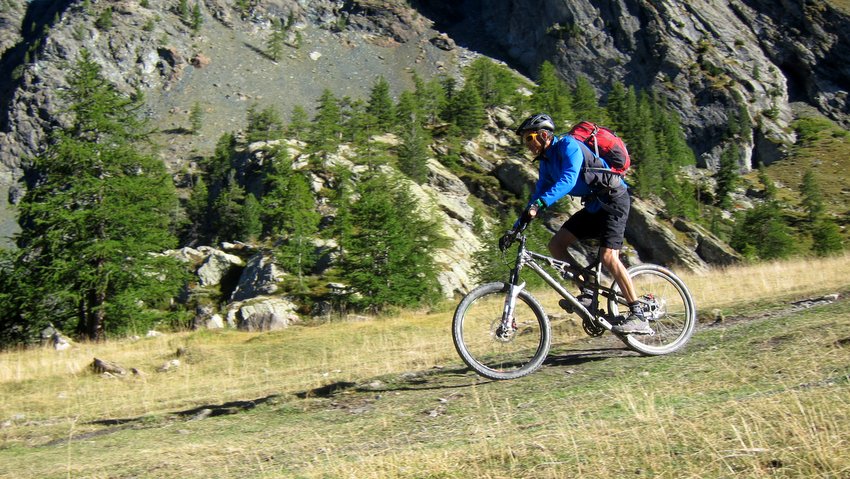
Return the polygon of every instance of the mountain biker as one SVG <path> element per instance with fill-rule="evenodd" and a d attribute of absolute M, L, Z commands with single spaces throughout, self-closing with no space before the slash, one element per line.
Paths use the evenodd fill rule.
<path fill-rule="evenodd" d="M 585 206 L 569 218 L 549 242 L 548 249 L 553 257 L 566 262 L 570 257 L 566 249 L 577 241 L 595 237 L 601 241 L 600 262 L 614 278 L 630 306 L 630 315 L 614 325 L 611 331 L 622 334 L 652 334 L 651 329 L 637 299 L 633 285 L 625 267 L 619 259 L 619 250 L 623 247 L 625 229 L 631 203 L 626 184 L 616 178 L 615 186 L 595 191 L 587 184 L 589 180 L 582 168 L 586 160 L 590 162 L 595 156 L 584 144 L 568 135 L 559 136 L 554 135 L 555 126 L 550 116 L 541 113 L 528 117 L 516 130 L 525 146 L 539 162 L 539 177 L 522 221 L 527 222 L 536 217 L 541 210 L 552 205 L 566 195 L 582 197 Z M 595 299 L 591 290 L 584 290 L 577 298 L 585 308 L 591 308 Z M 569 305 L 562 299 L 562 307 Z"/>

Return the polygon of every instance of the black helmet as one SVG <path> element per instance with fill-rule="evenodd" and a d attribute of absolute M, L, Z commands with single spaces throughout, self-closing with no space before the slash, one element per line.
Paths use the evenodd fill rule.
<path fill-rule="evenodd" d="M 521 125 L 517 128 L 516 133 L 517 135 L 521 135 L 523 131 L 545 129 L 554 132 L 555 128 L 553 121 L 549 115 L 543 113 L 539 113 L 531 116 L 524 120 Z"/>

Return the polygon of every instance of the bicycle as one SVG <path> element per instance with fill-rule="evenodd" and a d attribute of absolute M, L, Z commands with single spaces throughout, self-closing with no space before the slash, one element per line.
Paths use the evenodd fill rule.
<path fill-rule="evenodd" d="M 615 281 L 607 287 L 600 284 L 602 267 L 598 257 L 586 267 L 578 266 L 576 261 L 561 261 L 527 249 L 524 231 L 527 224 L 520 224 L 509 243 L 519 242 L 515 265 L 511 270 L 508 282 L 494 282 L 481 285 L 472 290 L 461 300 L 454 313 L 452 331 L 455 348 L 464 362 L 480 376 L 498 380 L 519 378 L 537 370 L 547 357 L 551 346 L 551 327 L 549 319 L 540 303 L 525 289 L 526 283 L 520 283 L 520 272 L 527 267 L 539 276 L 566 301 L 567 311 L 581 317 L 583 330 L 591 337 L 597 337 L 612 329 L 614 322 L 622 319 L 619 309 L 630 310 Z M 690 339 L 696 324 L 696 310 L 694 301 L 686 285 L 670 270 L 654 264 L 643 264 L 627 269 L 654 335 L 615 334 L 632 350 L 651 356 L 669 354 L 682 348 Z M 556 279 L 545 270 L 541 264 L 554 269 L 563 280 L 576 282 L 583 289 L 590 288 L 595 298 L 589 310 Z M 600 297 L 604 298 L 605 308 L 601 307 Z"/>

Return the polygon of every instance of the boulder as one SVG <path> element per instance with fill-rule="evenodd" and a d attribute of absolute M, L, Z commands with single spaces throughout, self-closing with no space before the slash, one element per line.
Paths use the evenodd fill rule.
<path fill-rule="evenodd" d="M 245 262 L 239 257 L 216 250 L 214 250 L 206 259 L 198 270 L 197 274 L 199 278 L 200 285 L 205 287 L 219 285 L 222 279 L 237 268 L 244 268 Z"/>
<path fill-rule="evenodd" d="M 232 303 L 229 307 L 227 318 L 228 323 L 235 323 L 240 330 L 252 332 L 257 331 L 272 331 L 284 329 L 301 318 L 295 313 L 296 305 L 290 301 L 279 297 L 258 297 L 248 301 Z"/>
<path fill-rule="evenodd" d="M 682 241 L 678 239 L 673 231 L 662 223 L 656 220 L 657 209 L 647 202 L 634 198 L 626 229 L 626 237 L 639 253 L 643 261 L 659 264 L 665 266 L 677 266 L 691 272 L 706 272 L 709 266 L 692 250 L 683 245 Z"/>
<path fill-rule="evenodd" d="M 674 223 L 674 227 L 678 230 L 690 234 L 695 238 L 697 245 L 695 251 L 699 257 L 709 264 L 714 265 L 726 266 L 742 262 L 743 257 L 720 239 L 701 226 L 678 218 Z"/>
<path fill-rule="evenodd" d="M 231 297 L 231 301 L 241 301 L 263 295 L 269 295 L 275 293 L 278 289 L 278 283 L 282 280 L 284 273 L 275 263 L 272 255 L 266 252 L 261 252 L 250 258 L 240 277 L 238 284 Z"/>
<path fill-rule="evenodd" d="M 196 309 L 195 317 L 193 319 L 192 324 L 194 329 L 198 329 L 202 328 L 209 329 L 219 329 L 224 328 L 225 324 L 221 315 L 216 313 L 211 305 L 199 305 Z"/>
<path fill-rule="evenodd" d="M 533 192 L 537 181 L 537 171 L 529 166 L 528 162 L 524 162 L 512 158 L 508 158 L 497 166 L 495 170 L 495 175 L 501 183 L 503 187 L 515 195 L 526 196 L 531 192 Z"/>

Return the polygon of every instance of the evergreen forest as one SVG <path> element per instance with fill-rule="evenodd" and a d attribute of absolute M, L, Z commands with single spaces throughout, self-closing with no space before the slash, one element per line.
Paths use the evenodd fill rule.
<path fill-rule="evenodd" d="M 143 332 L 152 327 L 186 328 L 198 302 L 222 303 L 224 296 L 194 297 L 185 293 L 191 279 L 184 265 L 163 252 L 180 247 L 242 242 L 270 251 L 289 277 L 281 292 L 307 305 L 326 295 L 329 281 L 346 285 L 343 310 L 374 313 L 435 305 L 441 302 L 434 254 L 447 240 L 433 216 L 417 202 L 410 185 L 428 182 L 428 158 L 434 158 L 475 190 L 499 187 L 496 179 L 459 160 L 465 143 L 481 135 L 495 109 L 507 110 L 516 123 L 532 112 L 547 112 L 557 121 L 560 134 L 581 118 L 601 123 L 623 136 L 633 158 L 628 180 L 635 195 L 663 205 L 666 219 L 680 217 L 703 224 L 752 262 L 798 255 L 829 255 L 844 249 L 839 225 L 825 213 L 824 198 L 814 175 L 807 174 L 792 209 L 765 172 L 758 173 L 761 200 L 753 208 L 734 210 L 734 196 L 742 181 L 738 164 L 739 148 L 752 141 L 752 121 L 743 109 L 731 113 L 727 143 L 718 170 L 710 175 L 696 173 L 696 160 L 676 115 L 654 93 L 617 83 L 603 102 L 583 76 L 573 86 L 562 81 L 551 64 L 544 62 L 532 84 L 502 65 L 482 57 L 469 64 L 462 79 L 412 77 L 415 88 L 393 97 L 386 79 L 378 78 L 363 98 L 338 97 L 326 89 L 314 105 L 297 106 L 288 112 L 256 103 L 247 108 L 244 129 L 220 135 L 214 151 L 200 160 L 188 186 L 178 190 L 156 154 L 151 125 L 142 114 L 143 94 L 124 95 L 109 84 L 89 53 L 84 51 L 69 67 L 69 87 L 62 95 L 73 120 L 55 131 L 44 154 L 28 159 L 28 190 L 19 207 L 20 234 L 15 238 L 17 247 L 0 255 L 0 345 L 32 342 L 47 325 L 80 338 L 96 340 Z M 482 277 L 495 273 L 495 240 L 525 205 L 526 198 L 501 191 L 500 204 L 475 203 L 480 219 L 475 228 L 485 247 L 478 258 Z M 355 151 L 353 166 L 333 160 L 342 147 Z M 243 164 L 248 148 L 261 151 L 262 163 Z M 202 111 L 192 109 L 193 132 L 203 123 Z M 330 258 L 332 265 L 316 275 L 317 264 Z M 525 155 L 518 141 L 509 155 Z"/>

